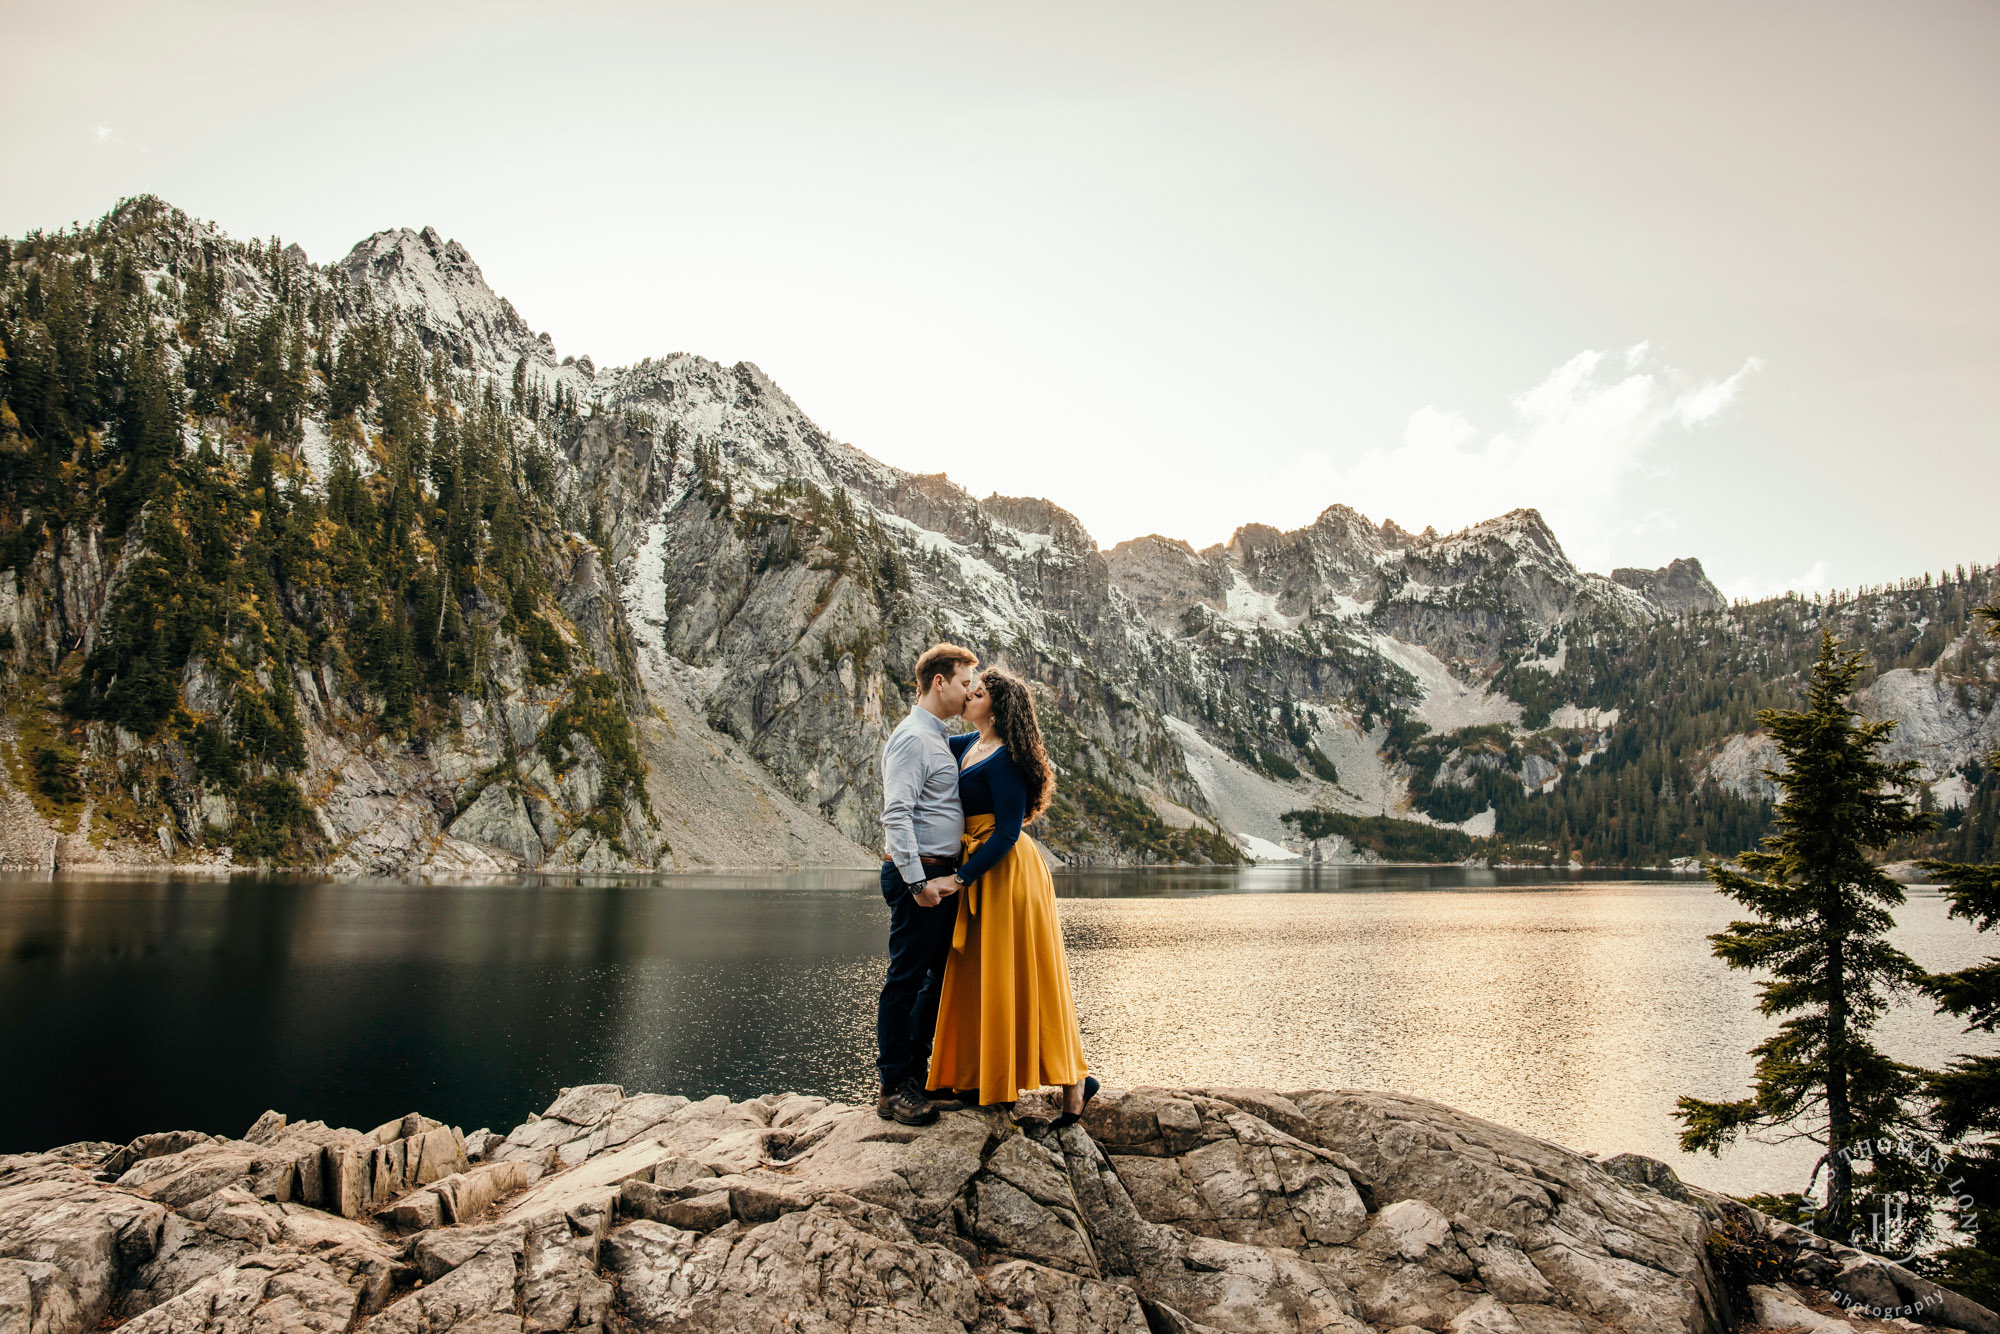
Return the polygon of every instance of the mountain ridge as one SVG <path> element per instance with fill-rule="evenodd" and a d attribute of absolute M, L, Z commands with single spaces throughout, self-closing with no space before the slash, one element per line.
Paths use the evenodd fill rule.
<path fill-rule="evenodd" d="M 1042 841 L 1075 861 L 1235 860 L 1246 847 L 1337 859 L 1377 856 L 1347 829 L 1308 837 L 1294 813 L 1395 820 L 1531 858 L 1716 855 L 1758 827 L 1768 795 L 1710 756 L 1750 729 L 1649 743 L 1666 714 L 1623 694 L 1637 645 L 1698 640 L 1730 654 L 1809 603 L 1728 605 L 1693 558 L 1608 576 L 1577 570 L 1538 511 L 1518 509 L 1452 534 L 1410 533 L 1335 503 L 1299 530 L 1247 524 L 1207 549 L 1155 535 L 1101 548 L 1076 517 L 1044 498 L 973 496 L 941 474 L 904 473 L 825 433 L 761 368 L 678 353 L 609 369 L 565 356 L 489 286 L 468 251 L 429 228 L 375 232 L 330 266 L 275 243 L 239 243 L 157 201 L 137 200 L 83 231 L 9 242 L 1 275 L 9 414 L 0 605 L 15 723 L 13 785 L 56 832 L 57 861 L 124 852 L 185 860 L 245 841 L 304 863 L 381 873 L 700 865 L 729 860 L 865 862 L 876 839 L 875 753 L 909 702 L 907 664 L 934 638 L 959 638 L 1036 680 L 1063 782 Z M 173 703 L 136 730 L 112 716 L 121 678 L 99 649 L 135 635 L 119 587 L 153 561 L 153 532 L 171 547 L 185 533 L 257 611 L 250 639 L 227 607 L 199 609 L 168 653 Z M 1542 828 L 1551 794 L 1593 787 L 1635 748 L 1654 805 L 1677 802 L 1654 843 Z M 1961 632 L 1926 649 L 1925 671 L 1956 655 L 1945 707 L 1975 737 L 1992 727 L 1991 665 Z M 202 771 L 203 737 L 239 742 L 288 708 L 303 739 L 290 759 Z M 131 407 L 143 371 L 186 400 L 164 447 Z M 191 508 L 204 495 L 260 526 L 253 541 L 208 537 Z M 96 366 L 100 396 L 37 388 L 67 358 Z M 1931 778 L 1969 813 L 1987 778 L 1957 760 Z M 243 825 L 260 793 L 289 811 L 276 846 Z M 1923 595 L 1963 622 L 1979 572 Z M 1675 794 L 1690 785 L 1725 813 L 1719 824 Z M 114 795 L 125 770 L 148 774 L 129 805 Z M 36 796 L 42 755 L 69 777 Z M 48 743 L 67 710 L 81 744 Z"/>
<path fill-rule="evenodd" d="M 551 334 L 535 332 L 508 301 L 488 284 L 472 255 L 455 239 L 446 240 L 429 225 L 415 231 L 407 227 L 384 228 L 356 243 L 338 265 L 343 271 L 385 293 L 407 312 L 421 312 L 425 327 L 445 336 L 459 330 L 463 341 L 496 363 L 505 356 L 530 355 L 544 373 L 559 369 Z M 1441 538 L 1433 527 L 1413 536 L 1388 519 L 1377 528 L 1386 549 L 1407 550 L 1411 547 L 1466 540 L 1476 534 L 1518 532 L 1538 542 L 1548 554 L 1568 565 L 1559 543 L 1537 508 L 1521 507 Z M 1250 534 L 1273 533 L 1284 539 L 1326 526 L 1329 516 L 1341 513 L 1368 527 L 1368 519 L 1340 502 L 1332 502 L 1309 526 L 1288 532 L 1254 520 L 1239 524 L 1228 541 L 1203 550 L 1236 551 Z M 1698 558 L 1681 558 L 1656 571 L 1628 570 L 1636 581 L 1685 569 L 1693 584 L 1693 606 L 1720 607 L 1726 601 L 1706 576 Z M 995 493 L 979 504 L 1013 503 L 1045 507 L 1053 521 L 1108 553 L 1075 515 L 1048 498 L 1005 498 Z M 571 359 L 594 386 L 604 376 L 621 393 L 625 377 L 656 362 L 653 357 L 599 371 L 585 354 Z M 775 395 L 802 420 L 804 413 L 759 365 L 740 361 L 762 390 Z M 837 442 L 891 472 L 914 476 L 863 453 L 858 446 Z M 516 336 L 504 340 L 485 331 L 496 326 Z M 1637 582 L 1627 585 L 1645 599 L 1645 589 Z M 721 364 L 697 357 L 705 366 L 720 370 Z M 661 361 L 694 355 L 676 352 Z M 948 482 L 947 472 L 933 475 Z"/>

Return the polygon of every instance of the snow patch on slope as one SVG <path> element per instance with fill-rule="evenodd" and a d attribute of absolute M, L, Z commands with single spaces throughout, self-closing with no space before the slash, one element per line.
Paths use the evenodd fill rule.
<path fill-rule="evenodd" d="M 1296 788 L 1252 770 L 1205 739 L 1194 726 L 1169 714 L 1162 719 L 1183 750 L 1188 772 L 1193 777 L 1223 828 L 1236 832 L 1238 840 L 1252 836 L 1277 844 L 1290 833 L 1280 818 L 1285 812 L 1324 804 L 1332 791 L 1323 784 L 1302 784 Z"/>
<path fill-rule="evenodd" d="M 944 558 L 952 567 L 960 586 L 974 594 L 961 605 L 947 604 L 936 608 L 952 635 L 976 638 L 991 636 L 997 626 L 1016 639 L 1035 639 L 1040 620 L 1024 601 L 1017 584 L 971 551 L 950 538 L 886 510 L 873 509 L 883 528 L 899 531 L 919 551 Z"/>
<path fill-rule="evenodd" d="M 1276 595 L 1256 589 L 1238 572 L 1232 571 L 1232 584 L 1228 591 L 1224 617 L 1233 624 L 1246 629 L 1263 628 L 1289 630 L 1297 625 L 1299 618 L 1286 616 L 1278 610 Z"/>
<path fill-rule="evenodd" d="M 1423 700 L 1414 713 L 1435 732 L 1447 732 L 1466 727 L 1490 724 L 1518 725 L 1521 720 L 1521 706 L 1508 698 L 1491 694 L 1484 685 L 1470 687 L 1452 675 L 1444 663 L 1424 648 L 1379 634 L 1372 641 L 1379 654 L 1413 674 L 1423 692 Z"/>
<path fill-rule="evenodd" d="M 1566 704 L 1550 712 L 1549 727 L 1578 730 L 1583 729 L 1607 730 L 1617 724 L 1620 714 L 1619 708 L 1604 709 L 1595 707 L 1583 708 L 1573 704 Z"/>
<path fill-rule="evenodd" d="M 310 476 L 300 480 L 303 488 L 315 494 L 324 496 L 332 464 L 331 452 L 332 443 L 323 423 L 308 414 L 301 423 L 302 437 L 300 456 L 310 470 Z"/>
<path fill-rule="evenodd" d="M 1954 773 L 1934 784 L 1932 788 L 1933 797 L 1939 809 L 1963 809 L 1969 806 L 1974 789 L 1963 775 Z"/>
<path fill-rule="evenodd" d="M 1304 705 L 1300 711 L 1310 710 L 1313 716 L 1314 742 L 1337 771 L 1336 799 L 1329 807 L 1349 814 L 1392 815 L 1407 801 L 1407 787 L 1379 753 L 1387 741 L 1388 729 L 1386 722 L 1365 733 L 1354 718 L 1338 711 L 1314 705 Z"/>
<path fill-rule="evenodd" d="M 1246 854 L 1255 861 L 1299 861 L 1303 855 L 1277 844 L 1250 834 L 1238 833 L 1235 837 Z"/>
<path fill-rule="evenodd" d="M 664 646 L 666 611 L 665 558 L 668 530 L 665 520 L 656 520 L 647 530 L 646 538 L 630 559 L 629 568 L 620 571 L 619 591 L 636 649 L 642 680 L 650 692 L 671 675 L 671 660 Z"/>
<path fill-rule="evenodd" d="M 1549 656 L 1523 660 L 1517 665 L 1520 670 L 1539 670 L 1552 675 L 1559 675 L 1565 669 L 1567 654 L 1567 640 L 1563 639 L 1559 643 L 1555 653 Z"/>

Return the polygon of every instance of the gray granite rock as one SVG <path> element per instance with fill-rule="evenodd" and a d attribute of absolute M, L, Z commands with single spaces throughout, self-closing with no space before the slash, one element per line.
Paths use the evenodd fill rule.
<path fill-rule="evenodd" d="M 11 1261 L 5 1301 L 30 1311 L 29 1329 L 92 1329 L 110 1313 L 117 1297 L 156 1256 L 169 1211 L 162 1205 L 103 1185 L 88 1171 L 50 1155 L 0 1156 L 0 1260 Z"/>
<path fill-rule="evenodd" d="M 537 1330 L 1002 1332 L 1342 1334 L 1723 1334 L 1737 1315 L 1838 1322 L 1812 1328 L 1864 1330 L 1838 1304 L 1912 1305 L 1976 1334 L 2000 1334 L 1996 1317 L 1900 1267 L 1819 1240 L 1693 1187 L 1678 1199 L 1642 1165 L 1603 1163 L 1422 1099 L 1349 1091 L 1105 1089 L 1082 1124 L 1058 1132 L 987 1109 L 949 1113 L 927 1128 L 900 1127 L 865 1108 L 794 1096 L 691 1101 L 598 1085 L 565 1090 L 546 1114 L 498 1139 L 492 1161 L 465 1165 L 457 1132 L 413 1113 L 363 1134 L 267 1115 L 244 1141 L 181 1136 L 0 1159 L 0 1330 L 82 1334 L 110 1317 L 143 1334 L 278 1330 L 483 1334 Z M 1721 1221 L 1761 1233 L 1796 1256 L 1784 1285 L 1755 1291 L 1745 1312 L 1729 1312 L 1707 1255 Z M 298 1163 L 330 1160 L 311 1199 Z M 93 1170 L 102 1161 L 123 1167 L 115 1185 Z M 427 1163 L 460 1169 L 427 1181 Z"/>
<path fill-rule="evenodd" d="M 1709 1224 L 1699 1209 L 1629 1183 L 1579 1154 L 1430 1101 L 1391 1094 L 1343 1091 L 1300 1094 L 1292 1099 L 1312 1123 L 1313 1141 L 1346 1157 L 1377 1199 L 1421 1201 L 1468 1232 L 1483 1228 L 1514 1237 L 1526 1258 L 1567 1308 L 1614 1327 L 1699 1331 L 1727 1327 L 1728 1305 L 1702 1248 Z"/>
<path fill-rule="evenodd" d="M 260 1251 L 213 1273 L 174 1298 L 143 1313 L 120 1328 L 138 1334 L 260 1334 L 264 1331 L 297 1331 L 301 1334 L 346 1334 L 358 1310 L 361 1295 L 347 1279 L 321 1258 L 289 1251 Z"/>
<path fill-rule="evenodd" d="M 542 1114 L 544 1118 L 564 1121 L 583 1128 L 594 1127 L 612 1113 L 625 1100 L 622 1086 L 607 1084 L 594 1084 L 563 1089 L 557 1099 Z"/>

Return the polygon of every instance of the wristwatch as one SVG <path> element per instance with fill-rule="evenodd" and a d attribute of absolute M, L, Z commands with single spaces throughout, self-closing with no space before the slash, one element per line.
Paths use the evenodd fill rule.
<path fill-rule="evenodd" d="M 970 889 L 972 882 L 964 877 L 961 870 L 955 869 L 952 873 L 953 878 L 960 884 L 961 888 Z"/>

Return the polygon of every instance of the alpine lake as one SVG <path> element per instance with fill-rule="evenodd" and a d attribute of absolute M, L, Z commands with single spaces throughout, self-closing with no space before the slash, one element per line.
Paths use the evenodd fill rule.
<path fill-rule="evenodd" d="M 448 884 L 282 877 L 0 877 L 0 1038 L 10 1095 L 0 1101 L 0 1153 L 184 1127 L 237 1136 L 266 1108 L 363 1129 L 413 1109 L 469 1129 L 514 1127 L 568 1086 L 607 1081 L 640 1091 L 743 1097 L 792 1089 L 856 1102 L 874 1097 L 874 1026 L 887 916 L 873 871 L 737 873 Z M 1702 878 L 1681 875 L 1388 866 L 1277 867 L 1072 872 L 1056 876 L 1073 984 L 1092 1068 L 1109 1084 L 1391 1089 L 1436 1099 L 1578 1149 L 1660 1157 L 1690 1181 L 1739 1194 L 1802 1187 L 1816 1151 L 1808 1144 L 1742 1144 L 1715 1158 L 1679 1153 L 1672 1111 L 1677 1096 L 1738 1097 L 1748 1090 L 1752 1047 L 1775 1027 L 1756 1012 L 1757 981 L 1714 960 L 1706 937 L 1740 914 Z M 1894 941 L 1930 970 L 1964 967 L 1992 950 L 1931 888 L 1910 887 Z M 1892 1057 L 1927 1065 L 1982 1046 L 1918 999 L 1897 1005 L 1877 1034 Z"/>

